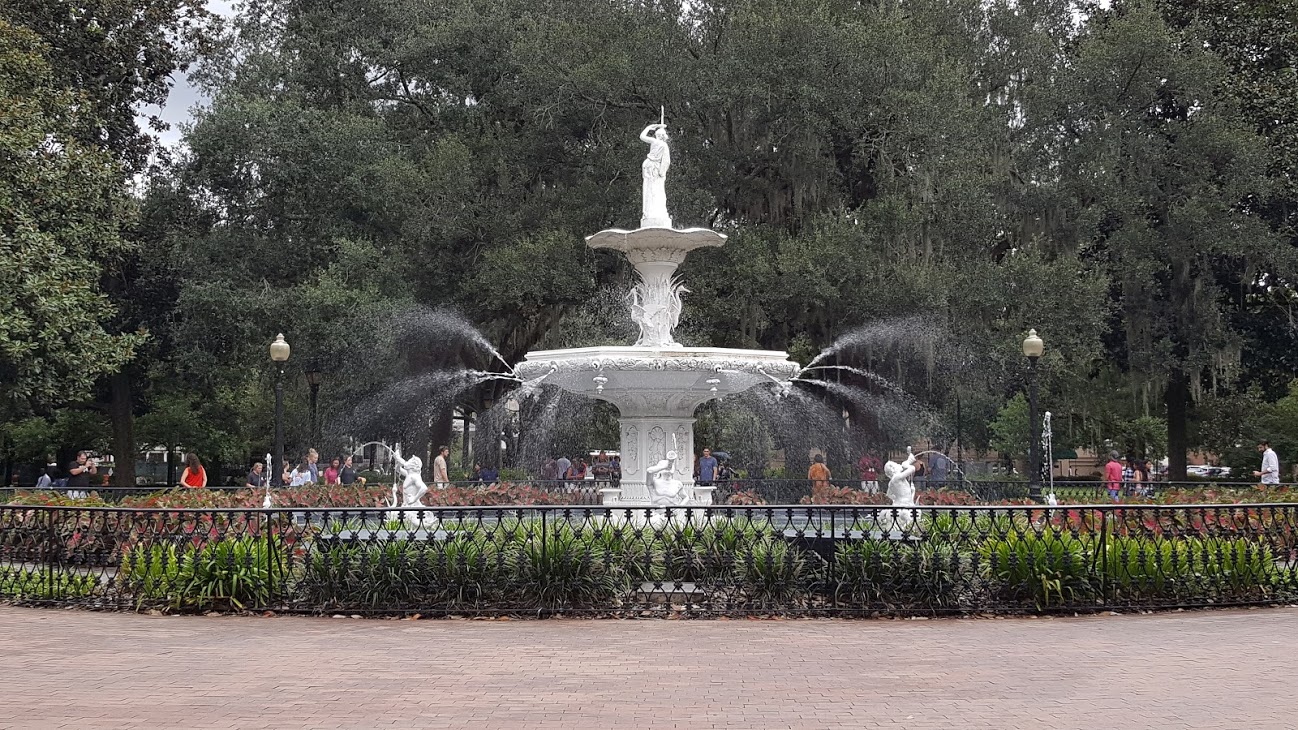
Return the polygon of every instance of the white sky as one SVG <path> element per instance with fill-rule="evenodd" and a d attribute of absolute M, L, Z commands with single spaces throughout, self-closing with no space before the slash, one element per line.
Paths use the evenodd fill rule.
<path fill-rule="evenodd" d="M 171 125 L 170 129 L 158 135 L 164 144 L 170 146 L 179 143 L 182 134 L 180 125 L 191 120 L 194 107 L 206 106 L 208 100 L 201 91 L 191 86 L 185 74 L 179 73 L 173 75 L 173 85 L 166 104 L 161 110 L 160 117 Z M 210 11 L 224 17 L 235 16 L 238 0 L 207 0 L 206 5 Z M 158 107 L 150 106 L 144 110 L 158 114 Z M 146 123 L 141 118 L 138 122 L 143 129 Z"/>

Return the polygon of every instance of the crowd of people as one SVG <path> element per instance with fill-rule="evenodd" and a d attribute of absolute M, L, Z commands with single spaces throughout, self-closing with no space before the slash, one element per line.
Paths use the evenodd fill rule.
<path fill-rule="evenodd" d="M 351 455 L 333 456 L 327 466 L 321 469 L 319 463 L 320 458 L 317 450 L 311 447 L 302 459 L 295 463 L 286 460 L 278 482 L 270 481 L 269 486 L 288 486 L 293 487 L 318 484 L 329 485 L 342 485 L 365 484 L 365 478 L 358 475 Z M 245 480 L 245 487 L 258 488 L 267 486 L 271 476 L 266 473 L 266 467 L 260 460 L 253 464 Z M 205 474 L 201 484 L 191 483 L 182 476 L 182 485 L 189 487 L 207 486 Z M 202 467 L 197 464 L 197 458 L 190 454 L 200 472 Z M 188 465 L 185 473 L 189 473 Z"/>
<path fill-rule="evenodd" d="M 618 454 L 609 455 L 606 450 L 601 450 L 589 462 L 584 458 L 571 459 L 565 456 L 547 458 L 540 468 L 540 480 L 544 482 L 572 482 L 590 480 L 619 483 L 622 475 L 622 465 Z"/>

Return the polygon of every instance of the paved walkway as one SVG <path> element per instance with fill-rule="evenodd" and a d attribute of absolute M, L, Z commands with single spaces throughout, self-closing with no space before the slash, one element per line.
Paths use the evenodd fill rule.
<path fill-rule="evenodd" d="M 1292 728 L 1298 725 L 1298 608 L 1050 619 L 891 621 L 798 620 L 794 621 L 395 621 L 281 617 L 170 617 L 0 607 L 0 728 L 514 728 L 998 728 Z"/>

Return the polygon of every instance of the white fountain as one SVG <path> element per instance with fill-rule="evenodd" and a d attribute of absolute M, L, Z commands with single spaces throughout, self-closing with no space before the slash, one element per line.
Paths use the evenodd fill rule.
<path fill-rule="evenodd" d="M 721 348 L 687 348 L 676 342 L 672 333 L 681 315 L 682 295 L 687 291 L 676 278 L 675 271 L 692 249 L 723 246 L 727 236 L 707 228 L 675 228 L 667 209 L 665 181 L 670 162 L 669 140 L 665 123 L 648 125 L 639 137 L 651 146 L 643 165 L 643 215 L 636 230 L 608 229 L 586 238 L 589 247 L 621 250 L 635 267 L 639 280 L 626 297 L 640 336 L 634 345 L 529 352 L 515 370 L 524 380 L 547 375 L 546 382 L 572 392 L 612 403 L 620 410 L 622 477 L 620 488 L 602 490 L 605 505 L 703 505 L 712 503 L 712 488 L 693 485 L 694 411 L 702 403 L 773 381 L 785 382 L 801 369 L 785 352 Z"/>

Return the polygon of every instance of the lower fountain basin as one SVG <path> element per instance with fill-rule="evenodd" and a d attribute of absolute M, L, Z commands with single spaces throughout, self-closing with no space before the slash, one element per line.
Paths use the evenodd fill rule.
<path fill-rule="evenodd" d="M 524 380 L 543 378 L 543 382 L 576 394 L 610 402 L 619 409 L 622 480 L 619 488 L 602 490 L 605 505 L 645 505 L 655 501 L 648 479 L 656 465 L 686 488 L 694 485 L 693 411 L 704 402 L 740 392 L 764 383 L 788 381 L 801 367 L 783 352 L 719 348 L 617 346 L 531 352 L 514 370 Z M 711 504 L 711 489 L 705 486 L 683 492 L 693 495 L 679 506 Z M 675 452 L 674 466 L 667 462 Z"/>
<path fill-rule="evenodd" d="M 606 346 L 530 352 L 516 368 L 516 373 L 526 381 L 549 373 L 544 382 L 574 393 L 607 401 L 617 406 L 623 417 L 690 417 L 698 404 L 746 390 L 759 384 L 790 379 L 801 367 L 784 352 L 727 348 Z"/>

